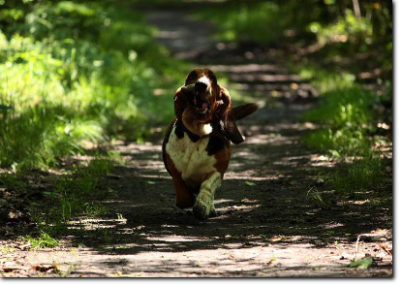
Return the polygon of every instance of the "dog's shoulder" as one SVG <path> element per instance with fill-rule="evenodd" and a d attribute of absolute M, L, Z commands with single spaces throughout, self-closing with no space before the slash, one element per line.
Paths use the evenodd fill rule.
<path fill-rule="evenodd" d="M 223 130 L 224 128 L 223 122 L 219 121 L 215 121 L 212 125 L 213 126 L 213 130 L 209 137 L 210 138 L 208 144 L 206 148 L 206 150 L 210 156 L 214 155 L 224 150 L 225 149 L 230 148 L 230 142 L 225 135 Z"/>

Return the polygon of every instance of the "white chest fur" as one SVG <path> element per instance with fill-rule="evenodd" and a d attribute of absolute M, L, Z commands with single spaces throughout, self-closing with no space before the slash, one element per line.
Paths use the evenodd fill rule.
<path fill-rule="evenodd" d="M 170 135 L 169 140 L 166 146 L 166 151 L 177 169 L 182 174 L 182 178 L 186 181 L 197 183 L 201 183 L 204 179 L 204 177 L 215 171 L 214 165 L 216 164 L 216 160 L 214 156 L 209 156 L 206 150 L 210 137 L 202 138 L 196 142 L 192 142 L 186 133 L 184 133 L 184 137 L 180 139 L 176 136 L 174 127 Z"/>

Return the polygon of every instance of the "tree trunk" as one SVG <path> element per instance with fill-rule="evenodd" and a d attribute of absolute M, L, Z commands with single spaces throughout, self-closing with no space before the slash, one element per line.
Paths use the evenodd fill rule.
<path fill-rule="evenodd" d="M 359 0 L 352 0 L 354 12 L 355 17 L 359 20 L 360 20 L 361 14 L 359 2 Z"/>

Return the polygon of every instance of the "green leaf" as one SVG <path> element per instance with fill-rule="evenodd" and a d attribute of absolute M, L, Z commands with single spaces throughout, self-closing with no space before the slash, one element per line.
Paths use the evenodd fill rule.
<path fill-rule="evenodd" d="M 349 267 L 356 267 L 360 269 L 368 269 L 371 265 L 373 261 L 372 257 L 368 257 L 360 260 L 355 261 L 347 265 Z"/>
<path fill-rule="evenodd" d="M 157 183 L 153 181 L 148 181 L 146 182 L 150 185 L 153 185 Z"/>
<path fill-rule="evenodd" d="M 244 184 L 248 186 L 255 186 L 256 184 L 252 182 L 248 181 L 245 181 Z"/>

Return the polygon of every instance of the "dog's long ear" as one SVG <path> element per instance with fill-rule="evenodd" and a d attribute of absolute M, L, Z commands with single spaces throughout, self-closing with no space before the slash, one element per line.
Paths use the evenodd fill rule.
<path fill-rule="evenodd" d="M 183 91 L 181 87 L 177 89 L 177 90 L 174 97 L 174 104 L 175 114 L 177 118 L 181 120 L 182 119 L 182 115 L 186 107 L 186 95 Z"/>
<path fill-rule="evenodd" d="M 231 98 L 228 91 L 224 88 L 220 86 L 220 92 L 218 100 L 218 106 L 216 111 L 216 115 L 218 119 L 220 119 L 223 123 L 225 134 L 227 138 L 235 144 L 239 144 L 245 141 L 237 127 L 234 116 L 232 112 Z"/>

